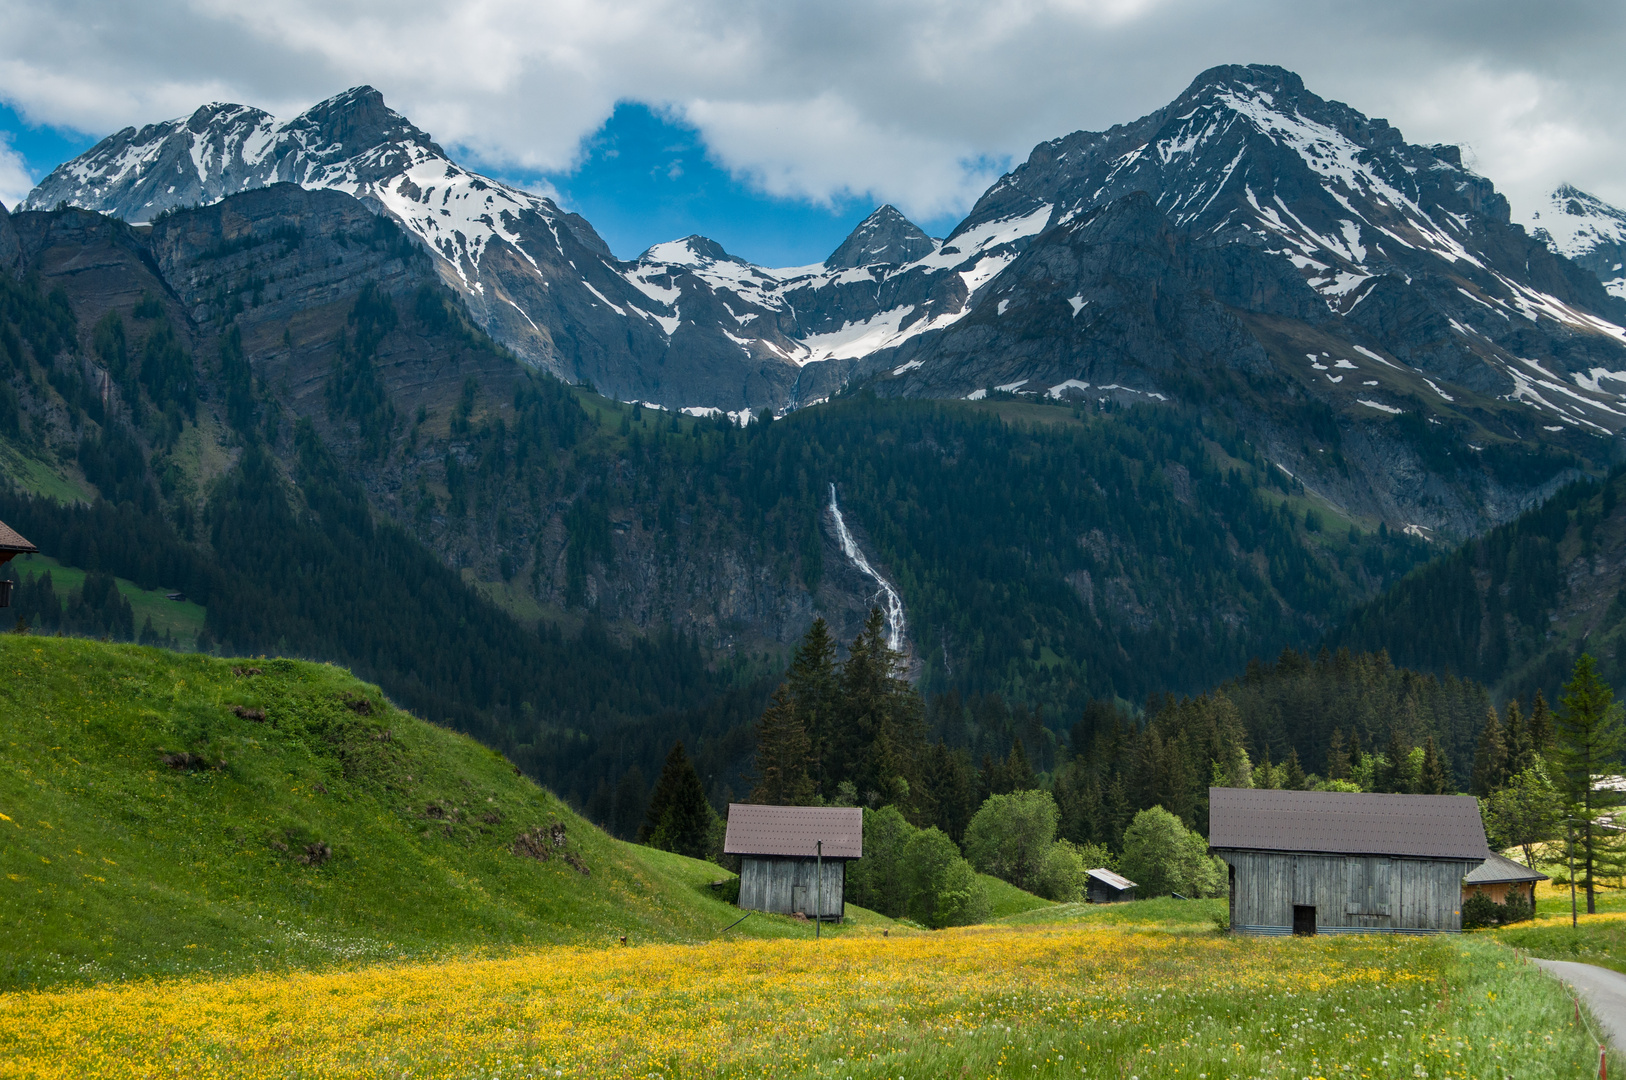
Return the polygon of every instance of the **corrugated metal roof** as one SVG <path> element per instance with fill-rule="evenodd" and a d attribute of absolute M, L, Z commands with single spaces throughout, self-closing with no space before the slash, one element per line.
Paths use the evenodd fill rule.
<path fill-rule="evenodd" d="M 1472 797 L 1210 788 L 1210 846 L 1215 848 L 1406 856 L 1485 860 L 1489 855 L 1477 800 Z"/>
<path fill-rule="evenodd" d="M 863 811 L 859 808 L 782 806 L 730 803 L 724 849 L 725 853 L 745 855 L 815 856 L 817 841 L 823 841 L 822 855 L 833 858 L 860 858 L 862 854 Z"/>
<path fill-rule="evenodd" d="M 1514 882 L 1549 880 L 1548 876 L 1493 851 L 1483 864 L 1465 877 L 1465 883 L 1473 885 L 1496 884 Z"/>
<path fill-rule="evenodd" d="M 1136 883 L 1116 873 L 1104 868 L 1097 868 L 1088 871 L 1088 876 L 1096 879 L 1116 889 L 1121 890 L 1136 888 Z"/>
<path fill-rule="evenodd" d="M 34 552 L 38 550 L 34 545 L 4 523 L 0 521 L 0 552 Z"/>

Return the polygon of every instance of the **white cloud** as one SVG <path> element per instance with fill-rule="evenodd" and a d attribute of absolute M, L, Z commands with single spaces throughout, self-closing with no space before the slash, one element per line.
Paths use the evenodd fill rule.
<path fill-rule="evenodd" d="M 1626 7 L 1613 0 L 1434 0 L 1369 0 L 1361 5 L 1273 0 L 671 0 L 485 0 L 457 5 L 434 0 L 152 0 L 0 0 L 0 96 L 30 120 L 97 134 L 186 113 L 207 100 L 238 100 L 285 115 L 352 84 L 370 83 L 421 126 L 486 169 L 565 169 L 619 100 L 644 101 L 697 125 L 718 162 L 771 192 L 822 202 L 865 192 L 921 216 L 965 209 L 991 177 L 990 163 L 1022 158 L 1039 140 L 1129 121 L 1173 99 L 1200 70 L 1217 63 L 1271 62 L 1299 71 L 1311 89 L 1392 121 L 1414 142 L 1466 142 L 1480 166 L 1521 208 L 1562 179 L 1626 205 L 1626 112 L 1614 107 L 1626 94 Z"/>
<path fill-rule="evenodd" d="M 7 210 L 15 208 L 34 186 L 36 179 L 30 173 L 22 156 L 12 149 L 6 136 L 0 133 L 0 205 Z"/>

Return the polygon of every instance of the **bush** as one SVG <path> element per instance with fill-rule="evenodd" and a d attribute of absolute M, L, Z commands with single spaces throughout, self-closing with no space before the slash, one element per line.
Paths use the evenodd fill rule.
<path fill-rule="evenodd" d="M 1190 897 L 1220 896 L 1225 893 L 1228 879 L 1224 864 L 1207 854 L 1207 845 L 1201 836 L 1187 829 L 1175 815 L 1158 806 L 1138 812 L 1124 836 L 1124 849 L 1119 872 L 1137 883 L 1137 897 L 1144 898 L 1178 893 Z"/>
<path fill-rule="evenodd" d="M 863 857 L 847 865 L 847 883 L 851 900 L 856 904 L 893 918 L 902 917 L 909 908 L 910 892 L 905 872 L 905 849 L 917 831 L 905 819 L 895 806 L 886 806 L 879 810 L 864 809 L 863 814 Z"/>
<path fill-rule="evenodd" d="M 1082 898 L 1086 872 L 1090 867 L 1086 864 L 1081 847 L 1068 841 L 1062 840 L 1054 843 L 1046 860 L 1035 889 L 1040 896 L 1059 902 L 1077 902 Z"/>
<path fill-rule="evenodd" d="M 1462 928 L 1467 929 L 1477 929 L 1501 924 L 1502 907 L 1481 891 L 1477 890 L 1463 902 L 1461 908 Z"/>
<path fill-rule="evenodd" d="M 1055 840 L 1059 815 L 1055 801 L 1048 791 L 1028 790 L 1005 795 L 994 795 L 986 800 L 968 825 L 965 837 L 966 855 L 975 868 L 1029 891 L 1036 891 L 1047 867 Z"/>
<path fill-rule="evenodd" d="M 948 926 L 967 925 L 985 920 L 990 912 L 990 903 L 985 886 L 947 835 L 934 827 L 916 832 L 904 848 L 902 861 L 909 892 L 908 912 L 912 919 L 934 929 Z"/>
<path fill-rule="evenodd" d="M 1521 893 L 1510 893 L 1504 903 L 1498 904 L 1481 890 L 1477 889 L 1461 904 L 1462 929 L 1475 929 L 1503 925 L 1533 918 L 1533 906 Z"/>

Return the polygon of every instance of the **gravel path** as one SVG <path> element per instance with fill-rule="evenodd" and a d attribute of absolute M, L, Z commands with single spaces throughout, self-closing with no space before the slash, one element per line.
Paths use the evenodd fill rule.
<path fill-rule="evenodd" d="M 1575 990 L 1586 1003 L 1594 1016 L 1603 1027 L 1603 1032 L 1618 1050 L 1626 1047 L 1626 975 L 1601 967 L 1584 963 L 1536 959 L 1530 961 L 1550 972 Z"/>

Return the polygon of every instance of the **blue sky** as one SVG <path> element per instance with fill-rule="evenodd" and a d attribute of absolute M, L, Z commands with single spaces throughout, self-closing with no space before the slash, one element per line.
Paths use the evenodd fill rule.
<path fill-rule="evenodd" d="M 768 196 L 713 161 L 699 132 L 642 104 L 623 102 L 600 129 L 583 142 L 578 165 L 570 172 L 558 173 L 481 169 L 518 186 L 552 186 L 565 205 L 588 219 L 618 257 L 632 259 L 653 244 L 697 233 L 718 241 L 728 251 L 767 266 L 792 266 L 822 261 L 878 203 L 868 196 L 833 196 L 825 203 Z M 93 145 L 99 138 L 47 127 L 30 127 L 9 107 L 0 102 L 0 128 L 34 180 Z M 917 223 L 934 235 L 944 235 L 959 220 L 956 214 Z M 475 168 L 481 166 L 452 147 L 449 151 Z"/>

